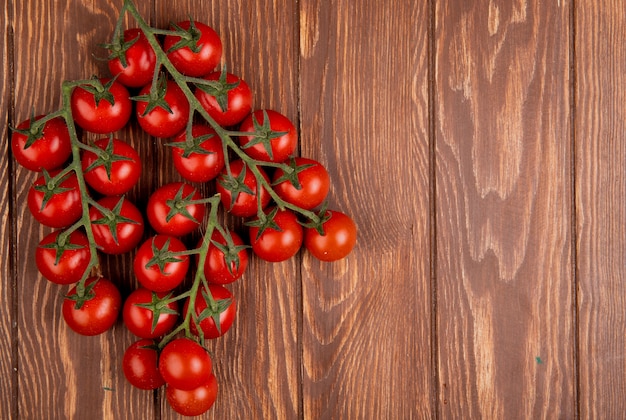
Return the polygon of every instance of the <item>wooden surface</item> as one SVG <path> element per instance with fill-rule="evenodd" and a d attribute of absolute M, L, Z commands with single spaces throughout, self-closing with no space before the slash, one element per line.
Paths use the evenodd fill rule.
<path fill-rule="evenodd" d="M 624 418 L 626 387 L 626 227 L 625 69 L 626 10 L 620 0 L 375 1 L 268 0 L 248 1 L 155 0 L 140 2 L 142 15 L 159 27 L 192 16 L 211 25 L 222 35 L 228 69 L 243 76 L 253 90 L 255 107 L 276 108 L 294 120 L 300 129 L 300 154 L 322 160 L 332 175 L 330 205 L 352 213 L 359 228 L 358 246 L 345 261 L 321 264 L 304 252 L 286 263 L 270 264 L 253 259 L 244 279 L 231 287 L 240 301 L 237 322 L 224 338 L 211 343 L 221 392 L 208 418 L 402 419 L 441 418 Z M 0 277 L 0 418 L 106 418 L 177 419 L 161 393 L 133 390 L 120 371 L 121 354 L 134 339 L 119 322 L 111 332 L 98 337 L 80 337 L 68 330 L 59 313 L 64 290 L 41 279 L 32 261 L 37 242 L 48 230 L 37 226 L 23 202 L 36 175 L 18 167 L 8 151 L 8 129 L 30 115 L 59 109 L 61 81 L 106 73 L 97 45 L 110 39 L 121 0 L 72 1 L 7 0 L 2 6 L 0 109 L 5 120 L 0 147 Z M 120 133 L 138 149 L 148 169 L 130 196 L 142 207 L 152 189 L 169 179 L 178 179 L 164 147 L 132 127 Z M 104 270 L 126 294 L 136 285 L 131 272 L 131 256 L 103 258 Z"/>

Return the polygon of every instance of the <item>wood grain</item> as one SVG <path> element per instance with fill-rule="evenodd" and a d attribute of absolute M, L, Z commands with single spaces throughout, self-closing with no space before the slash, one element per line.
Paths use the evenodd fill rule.
<path fill-rule="evenodd" d="M 400 1 L 390 7 L 384 2 L 334 2 L 331 8 L 324 1 L 306 0 L 300 2 L 301 106 L 302 154 L 318 159 L 330 170 L 332 182 L 329 207 L 343 210 L 354 217 L 359 229 L 359 240 L 355 252 L 345 260 L 331 264 L 320 263 L 305 253 L 303 261 L 303 393 L 305 418 L 426 418 L 431 416 L 432 367 L 430 357 L 429 203 L 427 29 L 427 2 Z"/>
<path fill-rule="evenodd" d="M 626 12 L 621 2 L 582 0 L 577 5 L 575 26 L 576 30 L 576 173 L 578 269 L 579 285 L 578 305 L 579 321 L 579 345 L 578 349 L 580 392 L 580 418 L 619 418 L 624 416 L 626 388 L 626 327 L 626 294 L 624 284 L 626 277 L 626 230 L 623 225 L 626 218 L 626 185 L 624 171 L 626 164 L 626 147 L 623 140 L 626 127 L 624 63 L 626 59 L 622 46 L 626 40 Z"/>
<path fill-rule="evenodd" d="M 493 0 L 486 2 L 442 1 L 436 5 L 436 99 L 437 277 L 440 391 L 439 410 L 444 418 L 573 418 L 576 413 L 573 351 L 574 323 L 572 315 L 571 202 L 569 104 L 569 2 L 516 1 L 512 2 Z"/>

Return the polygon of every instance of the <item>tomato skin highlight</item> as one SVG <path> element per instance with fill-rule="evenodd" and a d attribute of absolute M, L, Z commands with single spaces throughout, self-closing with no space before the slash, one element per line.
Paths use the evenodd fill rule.
<path fill-rule="evenodd" d="M 196 342 L 188 338 L 178 338 L 171 341 L 162 349 L 159 360 L 159 370 L 163 378 L 167 384 L 175 388 L 183 390 L 192 390 L 204 384 L 208 381 L 212 371 L 212 361 L 206 349 Z"/>
<path fill-rule="evenodd" d="M 71 104 L 72 116 L 77 125 L 87 131 L 98 134 L 105 134 L 114 132 L 123 128 L 128 122 L 132 113 L 132 104 L 129 93 L 125 86 L 115 80 L 111 85 L 109 90 L 113 97 L 113 105 L 107 100 L 102 98 L 97 105 L 94 94 L 82 87 L 76 87 L 72 93 L 71 98 Z M 111 80 L 106 78 L 99 79 L 104 86 Z"/>
<path fill-rule="evenodd" d="M 215 377 L 212 373 L 206 383 L 192 390 L 183 390 L 177 389 L 172 386 L 168 385 L 166 389 L 166 397 L 169 404 L 173 410 L 182 415 L 187 416 L 198 416 L 208 411 L 213 405 L 216 399 L 218 391 L 218 384 Z"/>
<path fill-rule="evenodd" d="M 76 286 L 72 288 L 63 302 L 62 307 L 62 315 L 68 326 L 74 331 L 79 334 L 87 336 L 92 336 L 101 334 L 110 329 L 115 323 L 118 317 L 121 306 L 121 295 L 117 288 L 110 280 L 103 278 L 98 279 L 93 277 L 86 281 L 86 286 L 96 282 L 92 289 L 94 296 L 92 299 L 86 300 L 80 309 L 76 309 L 76 302 L 69 297 L 76 295 Z"/>
<path fill-rule="evenodd" d="M 28 206 L 31 213 L 36 220 L 43 225 L 54 228 L 62 228 L 69 227 L 82 216 L 82 201 L 76 174 L 72 171 L 57 185 L 61 188 L 67 190 L 54 195 L 50 198 L 42 209 L 42 205 L 44 200 L 44 192 L 37 190 L 37 187 L 46 185 L 46 181 L 43 175 L 38 178 L 29 190 L 27 200 Z M 56 170 L 50 173 L 52 177 L 60 172 Z"/>
<path fill-rule="evenodd" d="M 40 133 L 41 137 L 36 140 L 27 148 L 25 147 L 28 140 L 28 136 L 17 131 L 14 131 L 11 136 L 11 150 L 18 164 L 29 170 L 39 172 L 43 169 L 50 170 L 61 167 L 71 155 L 71 142 L 69 132 L 65 121 L 60 118 L 54 118 L 46 122 Z M 28 130 L 33 120 L 29 119 L 20 123 L 17 127 L 17 130 Z M 39 120 L 44 117 L 41 115 L 34 118 L 35 121 Z"/>
<path fill-rule="evenodd" d="M 56 284 L 67 285 L 78 282 L 84 274 L 89 264 L 91 256 L 88 239 L 85 234 L 78 230 L 71 233 L 66 240 L 66 243 L 81 248 L 75 249 L 68 249 L 64 250 L 59 259 L 58 263 L 56 262 L 57 256 L 57 250 L 45 247 L 56 243 L 59 236 L 64 231 L 55 231 L 45 236 L 40 242 L 35 253 L 35 259 L 39 272 L 49 281 Z"/>
<path fill-rule="evenodd" d="M 137 305 L 151 303 L 153 298 L 153 292 L 160 299 L 165 297 L 168 293 L 156 293 L 142 287 L 140 287 L 132 292 L 126 299 L 122 311 L 123 319 L 124 323 L 130 332 L 141 338 L 150 339 L 161 337 L 173 329 L 178 319 L 178 302 L 170 302 L 166 307 L 174 313 L 167 313 L 163 312 L 159 315 L 157 323 L 153 326 L 154 314 L 151 310 Z"/>
<path fill-rule="evenodd" d="M 198 137 L 209 135 L 213 136 L 201 142 L 199 146 L 208 153 L 199 153 L 193 152 L 188 157 L 183 157 L 186 138 L 186 131 L 179 133 L 172 143 L 172 157 L 174 165 L 179 174 L 188 181 L 200 183 L 209 181 L 215 178 L 219 175 L 225 164 L 224 154 L 221 141 L 216 132 L 210 127 L 204 124 L 194 124 L 192 127 L 192 137 Z M 180 143 L 180 147 L 176 147 L 176 143 Z"/>
<path fill-rule="evenodd" d="M 306 228 L 304 242 L 307 249 L 313 256 L 322 261 L 330 262 L 344 258 L 350 253 L 356 244 L 357 230 L 355 223 L 350 217 L 341 212 L 333 210 L 326 211 L 331 217 L 323 225 L 325 234 L 321 236 L 315 228 Z"/>
<path fill-rule="evenodd" d="M 280 230 L 269 227 L 264 229 L 259 237 L 259 227 L 253 226 L 249 228 L 249 237 L 253 252 L 263 260 L 271 262 L 279 262 L 284 261 L 294 256 L 299 250 L 303 242 L 303 228 L 299 223 L 297 217 L 292 211 L 286 209 L 284 210 L 278 210 L 273 220 Z M 264 211 L 268 213 L 273 209 L 269 208 Z"/>
<path fill-rule="evenodd" d="M 117 76 L 117 81 L 128 87 L 136 88 L 141 87 L 150 83 L 154 73 L 156 65 L 156 55 L 144 34 L 139 28 L 129 28 L 124 31 L 124 42 L 128 42 L 134 39 L 138 39 L 125 51 L 126 68 L 119 58 L 110 59 L 107 64 L 112 76 Z"/>
<path fill-rule="evenodd" d="M 157 345 L 154 340 L 148 339 L 140 339 L 129 346 L 125 351 L 122 362 L 122 368 L 125 376 L 129 383 L 135 387 L 144 390 L 153 390 L 162 386 L 166 383 L 161 376 L 158 367 L 158 352 L 153 347 Z"/>
<path fill-rule="evenodd" d="M 99 158 L 96 154 L 90 151 L 85 151 L 82 156 L 81 162 L 84 173 L 85 180 L 91 188 L 100 193 L 106 195 L 121 195 L 131 190 L 137 183 L 140 177 L 142 169 L 142 165 L 140 157 L 134 148 L 122 140 L 105 138 L 95 141 L 94 146 L 105 151 L 111 140 L 113 142 L 112 147 L 113 154 L 124 159 L 113 161 L 110 168 L 110 179 L 104 164 L 95 167 L 87 171 L 90 167 Z"/>
<path fill-rule="evenodd" d="M 166 243 L 170 241 L 166 251 L 175 252 L 182 252 L 187 251 L 186 247 L 180 240 L 175 237 L 166 235 L 156 235 L 144 242 L 139 248 L 135 256 L 133 267 L 134 273 L 137 279 L 142 286 L 149 290 L 157 292 L 166 292 L 172 290 L 182 283 L 187 273 L 189 266 L 189 256 L 186 255 L 177 257 L 178 261 L 167 262 L 163 264 L 163 269 L 157 264 L 145 267 L 154 257 L 153 246 L 159 250 L 164 249 Z"/>
<path fill-rule="evenodd" d="M 205 24 L 194 21 L 194 25 L 199 33 L 199 38 L 196 43 L 196 46 L 201 48 L 199 52 L 193 52 L 189 47 L 185 47 L 171 51 L 170 50 L 182 39 L 178 36 L 172 35 L 167 35 L 163 42 L 163 48 L 166 53 L 168 58 L 177 70 L 186 76 L 199 77 L 203 76 L 213 71 L 219 64 L 221 60 L 223 46 L 220 37 L 214 29 Z M 189 20 L 176 23 L 181 29 L 189 30 L 191 26 L 191 22 Z"/>

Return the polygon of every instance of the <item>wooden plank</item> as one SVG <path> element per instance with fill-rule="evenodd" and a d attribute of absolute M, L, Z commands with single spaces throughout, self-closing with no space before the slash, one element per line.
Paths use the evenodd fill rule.
<path fill-rule="evenodd" d="M 331 175 L 330 208 L 341 209 L 355 218 L 359 231 L 357 247 L 345 260 L 333 263 L 321 263 L 305 253 L 303 259 L 303 401 L 305 418 L 431 418 L 432 369 L 430 355 L 429 192 L 428 104 L 428 2 L 400 1 L 390 7 L 388 2 L 339 0 L 332 5 L 316 0 L 304 0 L 300 2 L 301 105 L 302 155 L 316 158 L 326 165 Z"/>
<path fill-rule="evenodd" d="M 129 334 L 120 324 L 113 331 L 98 337 L 81 337 L 69 330 L 60 315 L 62 298 L 67 289 L 50 284 L 41 277 L 32 263 L 32 257 L 39 239 L 50 230 L 39 227 L 24 205 L 29 187 L 37 175 L 18 168 L 14 182 L 16 196 L 15 221 L 17 228 L 17 269 L 18 287 L 16 299 L 19 310 L 19 416 L 25 418 L 124 418 L 135 414 L 139 417 L 149 418 L 154 416 L 153 394 L 131 389 L 127 385 L 119 366 L 123 352 L 129 342 Z M 32 108 L 37 113 L 52 112 L 60 107 L 60 93 L 62 80 L 87 78 L 94 74 L 107 74 L 105 63 L 94 60 L 92 54 L 106 54 L 97 45 L 110 40 L 119 5 L 103 1 L 88 5 L 73 3 L 61 9 L 49 2 L 20 1 L 14 2 L 15 56 L 16 123 L 28 117 Z M 120 285 L 119 273 L 129 271 L 128 264 L 105 270 Z"/>
<path fill-rule="evenodd" d="M 626 130 L 626 114 L 624 110 L 626 82 L 624 71 L 624 50 L 620 47 L 626 40 L 626 11 L 621 1 L 598 1 L 584 0 L 577 3 L 575 26 L 576 42 L 576 178 L 577 216 L 579 340 L 578 355 L 579 364 L 580 418 L 621 418 L 626 408 L 624 397 L 626 393 L 626 357 L 624 351 L 626 344 L 625 323 L 626 290 L 623 283 L 626 278 L 626 230 L 623 223 L 626 218 L 626 183 L 624 173 L 626 165 L 626 148 L 623 137 Z"/>
<path fill-rule="evenodd" d="M 0 377 L 5 378 L 0 384 L 0 395 L 5 396 L 0 401 L 0 418 L 11 418 L 15 416 L 17 407 L 17 376 L 14 370 L 16 362 L 16 330 L 13 325 L 16 307 L 13 303 L 15 295 L 15 280 L 13 262 L 14 245 L 13 240 L 14 229 L 11 208 L 12 201 L 11 178 L 14 165 L 12 159 L 9 143 L 11 134 L 8 126 L 11 113 L 11 98 L 13 83 L 11 70 L 12 66 L 12 34 L 11 19 L 12 9 L 6 1 L 0 12 L 0 26 L 2 30 L 2 38 L 0 42 L 0 56 L 6 58 L 2 61 L 0 85 L 0 112 L 4 119 L 4 128 L 1 134 L 0 154 L 0 256 L 3 262 L 0 266 L 0 312 L 0 348 L 4 349 L 3 355 L 0 359 Z"/>
<path fill-rule="evenodd" d="M 207 414 L 207 418 L 297 418 L 301 399 L 299 384 L 300 358 L 298 339 L 300 300 L 299 257 L 281 264 L 271 264 L 252 257 L 245 277 L 229 287 L 238 301 L 238 312 L 235 324 L 226 335 L 210 344 L 219 386 L 218 398 L 212 410 Z M 246 2 L 185 0 L 174 3 L 162 0 L 156 2 L 155 24 L 165 28 L 170 22 L 186 20 L 191 16 L 210 25 L 219 33 L 224 45 L 224 61 L 231 72 L 241 75 L 252 89 L 254 108 L 271 108 L 283 113 L 297 123 L 297 3 L 287 0 Z M 163 419 L 177 418 L 163 397 L 161 405 Z M 228 218 L 228 222 L 247 240 L 241 221 Z M 167 177 L 169 164 L 169 150 L 161 159 Z M 207 195 L 215 190 L 212 185 L 202 187 Z"/>
<path fill-rule="evenodd" d="M 576 415 L 571 235 L 572 214 L 569 112 L 569 19 L 571 2 L 505 1 L 474 2 L 443 0 L 436 2 L 436 98 L 437 280 L 440 411 L 443 418 L 572 418 Z"/>

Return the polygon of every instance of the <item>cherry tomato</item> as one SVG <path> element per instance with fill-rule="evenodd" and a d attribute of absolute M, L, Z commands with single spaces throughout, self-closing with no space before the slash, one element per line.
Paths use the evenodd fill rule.
<path fill-rule="evenodd" d="M 32 171 L 51 170 L 59 167 L 64 164 L 71 154 L 71 142 L 69 132 L 65 121 L 61 118 L 54 118 L 46 122 L 42 127 L 36 128 L 32 127 L 32 123 L 44 117 L 41 115 L 34 118 L 21 122 L 13 132 L 11 139 L 11 150 L 17 162 L 22 166 Z"/>
<path fill-rule="evenodd" d="M 202 106 L 213 119 L 221 126 L 225 127 L 237 125 L 251 112 L 252 94 L 248 85 L 244 80 L 233 74 L 225 72 L 214 72 L 204 77 L 204 79 L 216 82 L 216 86 L 204 85 L 198 84 L 195 90 L 195 95 Z"/>
<path fill-rule="evenodd" d="M 196 202 L 203 199 L 196 188 L 191 185 L 180 182 L 173 182 L 165 185 L 153 192 L 148 201 L 147 208 L 147 216 L 150 223 L 154 230 L 161 234 L 176 236 L 183 236 L 190 233 L 200 226 L 203 220 L 205 212 L 205 204 Z"/>
<path fill-rule="evenodd" d="M 40 242 L 36 250 L 35 255 L 36 264 L 41 274 L 48 280 L 54 283 L 65 285 L 77 282 L 82 278 L 89 264 L 91 256 L 88 239 L 84 233 L 78 230 L 76 230 L 67 235 L 62 231 L 55 231 L 45 236 Z"/>
<path fill-rule="evenodd" d="M 129 120 L 132 112 L 132 104 L 130 99 L 128 90 L 120 83 L 111 79 L 101 78 L 96 86 L 86 85 L 74 88 L 71 97 L 71 107 L 72 115 L 76 123 L 83 129 L 93 133 L 104 134 L 114 132 L 124 127 Z"/>
<path fill-rule="evenodd" d="M 218 179 L 217 188 L 217 192 L 221 194 L 220 199 L 225 209 L 233 215 L 241 217 L 247 217 L 255 215 L 258 209 L 257 196 L 258 188 L 256 179 L 252 171 L 245 164 L 242 160 L 237 159 L 230 162 L 230 168 L 232 177 L 229 177 L 227 170 L 224 169 Z M 266 207 L 269 203 L 271 198 L 265 187 L 261 187 L 261 204 L 262 208 Z M 258 167 L 262 177 L 269 183 L 269 178 L 262 168 Z"/>
<path fill-rule="evenodd" d="M 285 116 L 273 110 L 257 110 L 244 119 L 240 126 L 240 132 L 255 132 L 255 135 L 243 136 L 239 137 L 239 143 L 244 151 L 250 156 L 260 161 L 282 162 L 288 159 L 291 154 L 296 150 L 298 134 L 295 127 L 291 121 Z"/>
<path fill-rule="evenodd" d="M 142 286 L 150 290 L 157 292 L 166 292 L 174 289 L 183 281 L 187 273 L 189 266 L 189 258 L 187 255 L 174 257 L 168 253 L 183 252 L 188 250 L 183 243 L 175 237 L 164 235 L 156 235 L 144 242 L 137 251 L 134 261 L 134 272 L 137 279 Z"/>
<path fill-rule="evenodd" d="M 85 284 L 85 296 L 84 301 L 79 298 L 76 290 L 76 286 L 73 287 L 65 298 L 62 305 L 62 312 L 64 319 L 69 327 L 80 335 L 91 336 L 100 334 L 106 331 L 112 327 L 116 321 L 121 307 L 121 296 L 117 288 L 110 280 L 103 278 L 98 279 L 94 277 L 88 279 Z"/>
<path fill-rule="evenodd" d="M 162 350 L 159 360 L 159 370 L 163 378 L 167 384 L 175 388 L 183 390 L 192 390 L 202 385 L 207 383 L 212 372 L 212 361 L 206 349 L 196 342 L 188 338 L 178 338 L 169 342 Z"/>
<path fill-rule="evenodd" d="M 89 210 L 89 216 L 92 223 L 92 228 L 95 241 L 100 250 L 107 254 L 121 254 L 129 251 L 135 248 L 141 240 L 144 229 L 144 222 L 141 213 L 133 203 L 124 197 L 110 196 L 106 196 L 97 201 L 97 204 L 108 211 L 104 215 L 101 210 L 95 206 L 91 206 Z"/>
<path fill-rule="evenodd" d="M 299 250 L 303 241 L 303 228 L 299 223 L 296 215 L 290 210 L 280 210 L 276 208 L 269 208 L 264 211 L 270 215 L 270 219 L 269 223 L 264 223 L 257 218 L 251 222 L 251 226 L 249 230 L 250 241 L 254 253 L 262 259 L 266 261 L 275 262 L 285 261 L 295 255 Z"/>
<path fill-rule="evenodd" d="M 191 144 L 186 143 L 186 131 L 181 132 L 169 145 L 172 146 L 172 156 L 174 165 L 179 174 L 188 181 L 201 183 L 209 181 L 217 177 L 225 165 L 224 154 L 220 138 L 212 128 L 203 124 L 193 124 L 192 131 L 193 140 Z"/>
<path fill-rule="evenodd" d="M 82 202 L 77 179 L 76 174 L 72 172 L 66 175 L 56 182 L 52 182 L 52 178 L 60 172 L 57 169 L 49 174 L 45 173 L 36 180 L 29 190 L 27 200 L 29 209 L 37 221 L 42 224 L 49 227 L 58 228 L 68 227 L 78 220 L 82 215 Z"/>
<path fill-rule="evenodd" d="M 111 54 L 108 61 L 108 66 L 109 70 L 113 76 L 117 76 L 117 81 L 128 87 L 141 87 L 149 84 L 152 80 L 156 65 L 156 55 L 144 34 L 139 28 L 131 28 L 124 31 L 123 35 L 123 39 L 118 39 L 112 44 L 105 46 L 110 50 Z"/>
<path fill-rule="evenodd" d="M 205 339 L 213 339 L 224 335 L 230 328 L 235 320 L 236 312 L 236 302 L 231 292 L 223 286 L 215 284 L 209 284 L 209 289 L 202 287 L 196 296 L 194 307 L 196 317 L 203 317 L 200 319 L 199 326 L 203 333 Z M 194 335 L 198 335 L 198 326 L 192 317 L 191 330 Z M 189 298 L 185 302 L 183 310 L 183 317 L 186 317 L 189 306 Z"/>
<path fill-rule="evenodd" d="M 328 210 L 325 217 L 330 217 L 323 224 L 324 235 L 320 234 L 315 228 L 306 228 L 304 242 L 307 249 L 313 256 L 322 261 L 333 261 L 341 259 L 348 255 L 356 244 L 357 230 L 355 223 L 350 217 L 341 212 Z"/>
<path fill-rule="evenodd" d="M 164 335 L 173 329 L 178 319 L 178 306 L 177 302 L 171 302 L 166 304 L 160 301 L 168 297 L 168 292 L 160 293 L 156 293 L 142 287 L 133 291 L 126 299 L 122 311 L 124 323 L 130 332 L 139 337 L 144 338 L 156 338 Z"/>
<path fill-rule="evenodd" d="M 181 390 L 168 385 L 166 389 L 166 397 L 173 410 L 182 415 L 187 416 L 198 416 L 208 411 L 213 405 L 216 399 L 218 390 L 218 384 L 215 377 L 212 373 L 206 383 L 192 390 Z"/>
<path fill-rule="evenodd" d="M 228 247 L 228 240 L 216 229 L 212 231 L 211 239 L 204 265 L 204 272 L 208 282 L 218 284 L 228 284 L 233 282 L 242 277 L 248 265 L 248 253 L 242 239 L 233 231 L 229 231 L 232 241 L 232 246 Z M 197 246 L 200 247 L 202 239 Z"/>
<path fill-rule="evenodd" d="M 185 75 L 195 77 L 199 77 L 207 74 L 214 70 L 220 63 L 222 54 L 222 43 L 218 34 L 210 27 L 202 23 L 194 21 L 183 21 L 176 24 L 173 29 L 184 30 L 190 35 L 190 39 L 186 39 L 173 35 L 167 35 L 164 40 L 164 48 L 170 61 L 178 71 Z"/>
<path fill-rule="evenodd" d="M 311 210 L 320 205 L 325 199 L 328 194 L 330 187 L 330 178 L 328 172 L 322 164 L 312 159 L 300 157 L 295 157 L 290 159 L 290 165 L 294 171 L 290 174 L 286 174 L 280 167 L 275 171 L 272 180 L 274 187 L 274 191 L 284 200 L 303 209 Z"/>
<path fill-rule="evenodd" d="M 126 143 L 118 139 L 99 139 L 94 144 L 95 147 L 102 150 L 102 153 L 98 155 L 90 151 L 84 151 L 81 161 L 85 180 L 91 188 L 100 193 L 106 195 L 121 195 L 129 191 L 138 181 L 140 177 L 142 168 L 140 157 L 133 147 Z"/>
<path fill-rule="evenodd" d="M 157 366 L 158 362 L 158 353 L 156 349 L 156 344 L 153 340 L 147 339 L 140 339 L 129 346 L 125 351 L 122 362 L 122 368 L 125 376 L 129 383 L 137 388 L 145 390 L 153 390 L 158 388 L 166 383 L 161 376 Z"/>
<path fill-rule="evenodd" d="M 153 136 L 162 138 L 171 137 L 177 134 L 185 128 L 189 118 L 190 107 L 186 97 L 180 87 L 173 81 L 162 79 L 155 93 L 155 98 L 151 98 L 151 85 L 147 85 L 139 91 L 139 96 L 135 98 L 137 100 L 136 109 L 137 120 L 144 131 Z M 151 99 L 157 100 L 154 107 L 149 106 Z"/>

